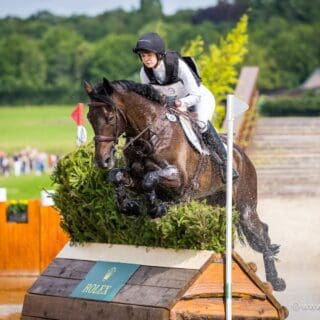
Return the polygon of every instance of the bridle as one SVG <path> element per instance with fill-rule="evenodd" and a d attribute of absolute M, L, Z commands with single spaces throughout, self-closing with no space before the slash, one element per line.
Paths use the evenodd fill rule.
<path fill-rule="evenodd" d="M 95 143 L 109 142 L 113 142 L 112 141 L 116 144 L 118 143 L 119 132 L 120 132 L 118 120 L 120 118 L 122 118 L 124 123 L 125 127 L 127 126 L 127 120 L 125 115 L 123 111 L 115 104 L 113 100 L 109 101 L 104 101 L 104 99 L 99 97 L 99 100 L 103 100 L 101 101 L 95 101 L 88 103 L 89 107 L 105 107 L 110 105 L 111 104 L 113 111 L 115 115 L 115 131 L 113 136 L 95 135 L 94 138 Z"/>

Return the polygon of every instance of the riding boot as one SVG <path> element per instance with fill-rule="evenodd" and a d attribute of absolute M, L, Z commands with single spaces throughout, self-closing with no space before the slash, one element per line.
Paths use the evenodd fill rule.
<path fill-rule="evenodd" d="M 220 158 L 221 160 L 220 166 L 221 172 L 222 182 L 226 183 L 227 161 L 227 152 L 225 147 L 219 135 L 209 120 L 208 122 L 206 131 L 202 133 L 203 138 L 205 143 L 211 152 L 216 152 Z M 233 181 L 235 181 L 239 176 L 238 172 L 234 169 L 233 168 L 232 177 Z"/>

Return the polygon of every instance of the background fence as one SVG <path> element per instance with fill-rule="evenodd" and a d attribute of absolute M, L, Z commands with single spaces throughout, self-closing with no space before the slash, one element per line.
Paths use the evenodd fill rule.
<path fill-rule="evenodd" d="M 60 227 L 60 217 L 57 211 L 52 206 L 42 206 L 40 200 L 30 200 L 28 203 L 28 221 L 24 223 L 7 222 L 7 216 L 6 211 L 8 203 L 4 202 L 0 203 L 0 276 L 20 274 L 18 275 L 39 275 L 62 248 L 69 238 Z"/>

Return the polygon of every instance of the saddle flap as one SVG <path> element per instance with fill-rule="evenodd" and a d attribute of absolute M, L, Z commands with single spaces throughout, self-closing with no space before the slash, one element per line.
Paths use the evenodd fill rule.
<path fill-rule="evenodd" d="M 191 123 L 189 119 L 182 115 L 179 115 L 179 120 L 183 130 L 188 140 L 193 147 L 201 154 L 208 154 L 208 151 L 203 148 L 202 147 L 198 137 L 195 133 L 192 127 Z"/>

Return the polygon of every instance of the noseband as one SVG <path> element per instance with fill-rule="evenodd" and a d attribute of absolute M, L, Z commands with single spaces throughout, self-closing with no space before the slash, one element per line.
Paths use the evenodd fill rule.
<path fill-rule="evenodd" d="M 115 114 L 116 121 L 115 126 L 116 128 L 114 136 L 95 135 L 94 138 L 95 143 L 109 142 L 114 141 L 116 144 L 118 141 L 118 135 L 119 131 L 118 120 L 118 116 L 119 114 L 124 121 L 126 127 L 127 123 L 127 120 L 125 115 L 123 111 L 112 101 L 113 103 L 111 104 L 113 109 L 113 111 L 116 115 Z M 96 101 L 89 103 L 89 107 L 105 107 L 109 105 L 110 104 L 105 101 Z"/>

